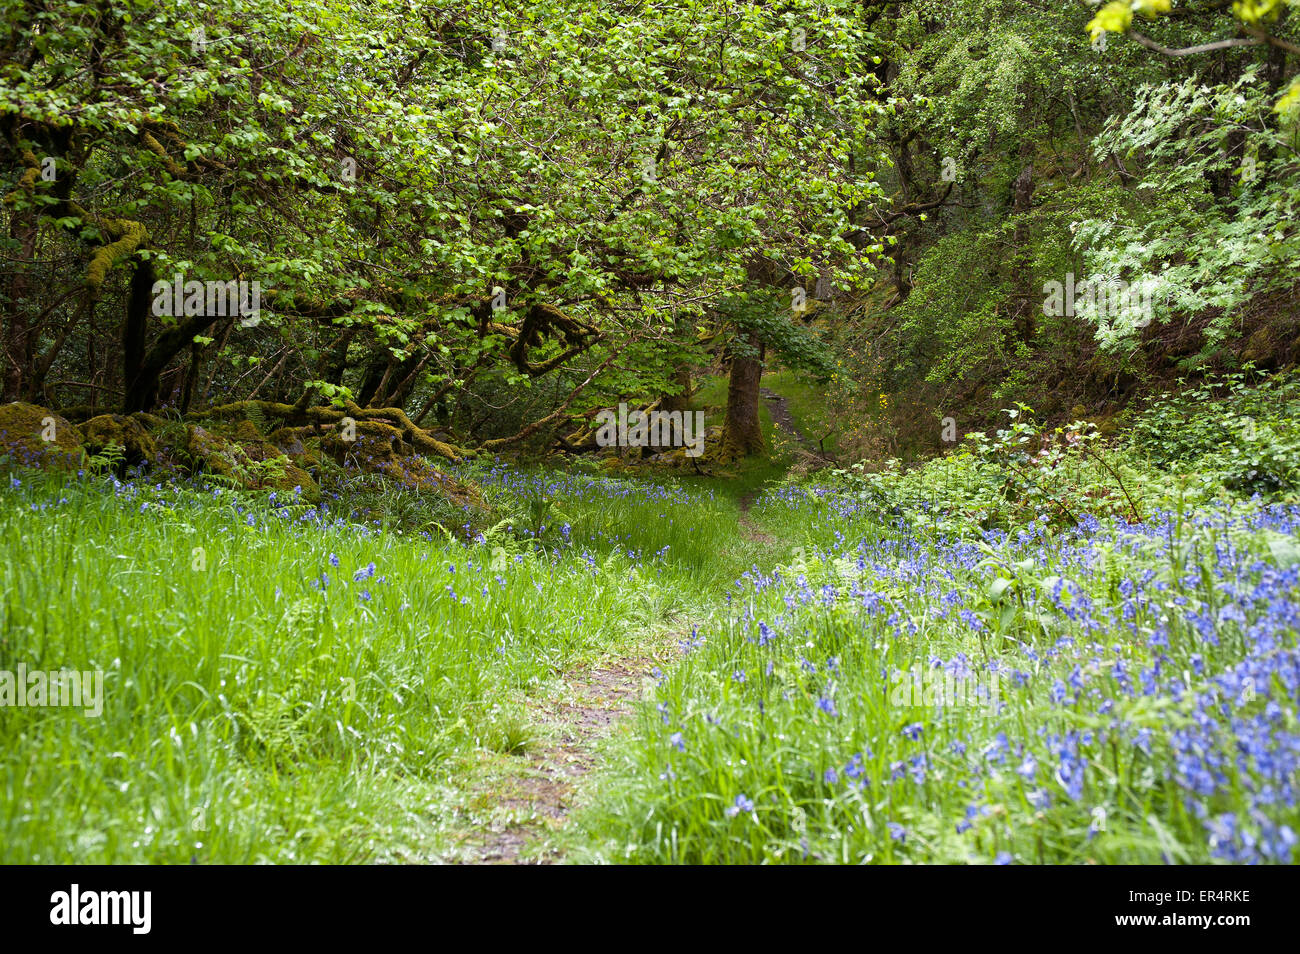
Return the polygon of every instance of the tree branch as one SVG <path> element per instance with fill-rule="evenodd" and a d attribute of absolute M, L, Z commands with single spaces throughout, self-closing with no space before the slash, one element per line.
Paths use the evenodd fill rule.
<path fill-rule="evenodd" d="M 1141 45 L 1169 57 L 1182 57 L 1234 47 L 1259 45 L 1264 40 L 1258 38 L 1234 38 L 1178 49 L 1173 49 L 1164 46 L 1135 30 L 1128 31 L 1133 39 Z"/>

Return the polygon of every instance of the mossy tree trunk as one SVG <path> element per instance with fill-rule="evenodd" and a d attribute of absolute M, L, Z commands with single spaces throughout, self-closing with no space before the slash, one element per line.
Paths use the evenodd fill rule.
<path fill-rule="evenodd" d="M 154 272 L 152 265 L 148 260 L 140 259 L 133 274 L 123 329 L 123 379 L 124 389 L 123 412 L 127 414 L 154 409 L 158 405 L 160 376 L 178 354 L 193 345 L 193 338 L 219 320 L 217 315 L 198 315 L 189 317 L 158 335 L 152 347 L 146 349 L 145 344 L 149 317 L 152 311 Z"/>
<path fill-rule="evenodd" d="M 689 407 L 692 388 L 691 372 L 689 368 L 681 367 L 672 376 L 673 381 L 681 390 L 676 394 L 663 394 L 661 398 L 661 409 L 667 411 L 686 411 Z"/>
<path fill-rule="evenodd" d="M 130 287 L 122 329 L 124 401 L 123 411 L 127 413 L 149 409 L 151 396 L 156 397 L 157 377 L 151 382 L 142 378 L 145 355 L 148 321 L 152 305 L 153 266 L 149 260 L 141 258 L 137 260 Z"/>
<path fill-rule="evenodd" d="M 745 332 L 739 336 L 740 347 L 733 350 L 724 423 L 723 442 L 724 454 L 729 457 L 742 457 L 761 453 L 766 448 L 759 417 L 759 391 L 765 351 L 764 344 Z"/>

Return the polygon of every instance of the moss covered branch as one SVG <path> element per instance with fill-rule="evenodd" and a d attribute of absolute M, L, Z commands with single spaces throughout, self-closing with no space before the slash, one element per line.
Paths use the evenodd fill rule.
<path fill-rule="evenodd" d="M 227 420 L 245 417 L 251 408 L 265 416 L 278 419 L 290 424 L 323 426 L 339 424 L 345 417 L 360 422 L 375 422 L 391 426 L 410 444 L 422 453 L 434 455 L 456 462 L 461 460 L 467 451 L 432 437 L 429 433 L 412 422 L 403 410 L 396 408 L 362 408 L 351 401 L 345 402 L 342 408 L 322 406 L 305 407 L 269 401 L 249 400 L 214 407 L 194 416 Z"/>

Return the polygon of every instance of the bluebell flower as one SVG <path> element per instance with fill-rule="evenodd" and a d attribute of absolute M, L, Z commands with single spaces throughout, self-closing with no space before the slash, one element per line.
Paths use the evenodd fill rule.
<path fill-rule="evenodd" d="M 743 794 L 738 794 L 732 806 L 728 807 L 725 811 L 726 817 L 734 817 L 739 814 L 744 813 L 752 813 L 754 810 L 754 802 Z"/>

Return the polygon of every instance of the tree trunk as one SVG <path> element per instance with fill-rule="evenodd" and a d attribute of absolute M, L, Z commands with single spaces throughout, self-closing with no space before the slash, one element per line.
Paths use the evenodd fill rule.
<path fill-rule="evenodd" d="M 689 405 L 692 388 L 691 373 L 689 368 L 683 367 L 676 370 L 672 376 L 673 382 L 681 388 L 678 394 L 663 394 L 661 398 L 661 409 L 668 412 L 677 411 L 686 411 Z"/>
<path fill-rule="evenodd" d="M 1034 189 L 1034 166 L 1032 156 L 1032 148 L 1027 142 L 1020 153 L 1027 160 L 1014 184 L 1012 213 L 1017 217 L 1013 238 L 1014 250 L 1011 263 L 1012 279 L 1016 296 L 1012 305 L 1013 328 L 1019 341 L 1029 343 L 1034 339 L 1036 332 L 1036 321 L 1029 258 L 1029 232 L 1025 219 L 1031 208 Z"/>
<path fill-rule="evenodd" d="M 35 214 L 31 210 L 21 213 L 13 213 L 9 237 L 19 249 L 5 296 L 5 304 L 8 315 L 5 346 L 5 365 L 0 400 L 12 401 L 21 399 L 31 356 L 31 338 L 28 320 L 29 270 L 32 266 L 38 232 Z"/>
<path fill-rule="evenodd" d="M 39 404 L 47 403 L 48 399 L 44 393 L 46 379 L 54 363 L 69 337 L 79 324 L 83 315 L 88 315 L 94 308 L 94 299 L 86 295 L 84 302 L 71 318 L 64 322 L 54 341 L 42 356 L 34 356 L 29 362 L 30 370 L 30 378 L 24 387 L 30 401 Z"/>
<path fill-rule="evenodd" d="M 147 338 L 148 320 L 152 310 L 152 289 L 154 282 L 154 269 L 151 261 L 138 257 L 130 285 L 122 333 L 124 412 L 129 413 L 146 409 L 157 395 L 157 378 L 150 381 L 142 380 Z"/>
<path fill-rule="evenodd" d="M 404 408 L 420 379 L 420 375 L 431 357 L 431 353 L 426 352 L 423 356 L 414 357 L 403 366 L 404 368 L 414 362 L 405 376 L 394 389 L 389 399 L 389 406 Z"/>
<path fill-rule="evenodd" d="M 180 401 L 179 411 L 183 415 L 188 413 L 192 405 L 197 383 L 200 376 L 203 350 L 203 345 L 192 340 L 191 347 L 190 361 Z"/>
<path fill-rule="evenodd" d="M 745 332 L 740 337 L 741 347 L 732 356 L 723 434 L 723 451 L 725 457 L 742 457 L 760 453 L 766 448 L 759 417 L 759 390 L 765 350 L 764 345 Z"/>
<path fill-rule="evenodd" d="M 372 400 L 386 380 L 393 363 L 391 355 L 385 355 L 377 359 L 372 360 L 367 366 L 356 399 L 357 404 L 363 408 L 372 406 Z"/>
<path fill-rule="evenodd" d="M 218 316 L 201 314 L 189 317 L 158 335 L 151 348 L 145 348 L 148 319 L 152 311 L 154 272 L 151 262 L 139 259 L 132 278 L 126 316 L 123 327 L 123 377 L 124 389 L 123 414 L 153 410 L 158 403 L 161 376 L 175 356 L 192 345 L 194 336 L 202 333 L 218 320 Z"/>

